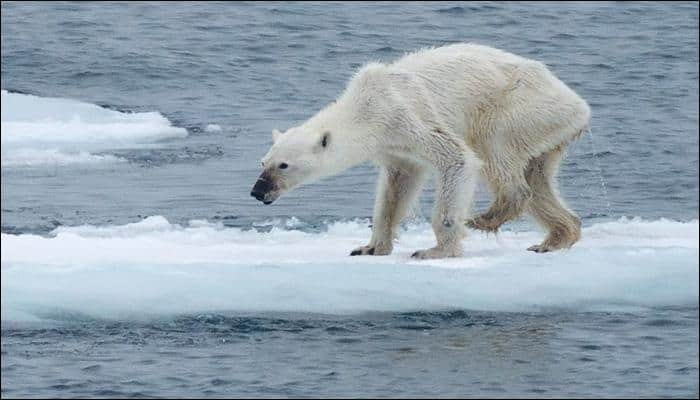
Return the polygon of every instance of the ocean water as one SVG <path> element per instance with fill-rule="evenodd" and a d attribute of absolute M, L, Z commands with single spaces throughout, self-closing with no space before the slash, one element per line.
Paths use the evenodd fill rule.
<path fill-rule="evenodd" d="M 98 4 L 2 2 L 2 251 L 2 397 L 332 396 L 431 397 L 483 396 L 496 397 L 698 397 L 698 4 L 562 3 L 556 5 L 519 3 L 167 3 L 102 3 Z M 285 129 L 301 122 L 339 95 L 353 72 L 366 61 L 390 61 L 413 49 L 464 41 L 486 44 L 541 61 L 589 102 L 593 113 L 591 130 L 570 147 L 559 174 L 561 195 L 584 220 L 583 240 L 570 250 L 541 255 L 524 251 L 543 236 L 527 218 L 509 223 L 498 236 L 469 232 L 462 259 L 415 261 L 411 252 L 434 245 L 428 220 L 434 192 L 429 184 L 402 230 L 391 257 L 348 257 L 349 251 L 369 240 L 376 172 L 372 165 L 360 165 L 336 177 L 297 189 L 268 207 L 248 196 L 274 128 Z M 475 210 L 486 209 L 491 197 L 482 184 L 477 191 Z"/>

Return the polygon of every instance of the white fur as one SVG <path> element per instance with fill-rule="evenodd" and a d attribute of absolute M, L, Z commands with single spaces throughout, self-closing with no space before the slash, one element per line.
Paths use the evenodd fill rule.
<path fill-rule="evenodd" d="M 584 130 L 588 123 L 590 112 L 587 103 L 552 74 L 544 64 L 489 47 L 472 44 L 457 44 L 410 53 L 392 64 L 369 63 L 359 70 L 338 99 L 301 125 L 275 137 L 275 143 L 263 160 L 265 172 L 278 183 L 279 189 L 273 197 L 302 183 L 333 174 L 365 161 L 373 161 L 381 166 L 372 236 L 369 244 L 356 250 L 360 254 L 390 254 L 396 228 L 419 191 L 427 168 L 437 171 L 437 195 L 433 217 L 433 226 L 437 239 L 437 247 L 415 253 L 416 258 L 461 256 L 461 243 L 476 181 L 480 175 L 488 179 L 496 198 L 490 211 L 471 222 L 475 228 L 494 230 L 504 222 L 527 210 L 550 230 L 550 235 L 537 251 L 546 251 L 571 245 L 578 238 L 575 226 L 578 220 L 561 202 L 557 195 L 553 179 L 562 152 L 567 144 Z M 324 134 L 330 135 L 327 147 L 319 146 Z M 282 161 L 290 167 L 284 170 L 277 168 Z"/>

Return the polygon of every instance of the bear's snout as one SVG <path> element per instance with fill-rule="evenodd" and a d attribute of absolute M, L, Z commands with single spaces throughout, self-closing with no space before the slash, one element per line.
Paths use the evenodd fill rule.
<path fill-rule="evenodd" d="M 267 195 L 273 190 L 273 185 L 268 177 L 261 175 L 256 182 L 251 192 L 251 196 L 265 204 L 271 204 L 272 200 L 267 199 Z"/>

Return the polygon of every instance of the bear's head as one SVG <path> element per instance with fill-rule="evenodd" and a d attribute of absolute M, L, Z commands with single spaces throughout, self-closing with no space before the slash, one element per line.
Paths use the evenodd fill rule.
<path fill-rule="evenodd" d="M 361 69 L 352 80 L 344 93 L 336 100 L 321 110 L 303 124 L 292 128 L 283 133 L 273 129 L 273 145 L 262 160 L 263 170 L 251 192 L 251 196 L 266 204 L 270 204 L 286 192 L 302 184 L 309 183 L 317 179 L 333 175 L 360 163 L 375 158 L 376 153 L 387 146 L 385 130 L 392 124 L 387 121 L 392 113 L 391 103 L 383 100 L 387 95 L 387 80 L 383 74 L 383 67 L 378 64 L 371 64 Z"/>
<path fill-rule="evenodd" d="M 273 145 L 262 160 L 263 170 L 251 191 L 251 195 L 265 204 L 271 204 L 284 193 L 302 184 L 311 182 L 317 179 L 335 174 L 355 164 L 356 160 L 351 159 L 348 150 L 354 146 L 346 146 L 344 151 L 342 138 L 327 128 L 314 128 L 305 124 L 288 130 L 284 134 L 273 129 Z"/>

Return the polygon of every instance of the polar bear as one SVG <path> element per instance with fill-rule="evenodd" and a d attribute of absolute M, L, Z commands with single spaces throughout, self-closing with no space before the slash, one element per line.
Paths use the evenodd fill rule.
<path fill-rule="evenodd" d="M 435 247 L 414 252 L 413 257 L 421 259 L 461 256 L 465 226 L 495 232 L 505 222 L 527 212 L 548 231 L 544 241 L 527 249 L 538 253 L 571 247 L 580 237 L 580 220 L 559 197 L 554 178 L 566 146 L 587 129 L 591 112 L 587 103 L 551 73 L 543 63 L 478 44 L 455 44 L 411 53 L 390 64 L 368 63 L 357 72 L 339 98 L 305 122 L 282 133 L 273 130 L 273 145 L 262 160 L 263 170 L 250 195 L 269 205 L 282 194 L 301 184 L 335 174 L 364 161 L 374 161 L 380 167 L 371 238 L 368 244 L 352 251 L 351 255 L 390 255 L 396 230 L 430 170 L 436 172 L 436 196 L 431 223 L 438 242 Z M 493 205 L 482 215 L 468 220 L 475 184 L 484 177 L 494 194 Z"/>

